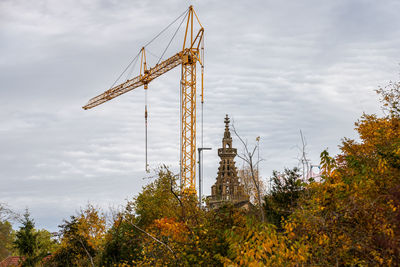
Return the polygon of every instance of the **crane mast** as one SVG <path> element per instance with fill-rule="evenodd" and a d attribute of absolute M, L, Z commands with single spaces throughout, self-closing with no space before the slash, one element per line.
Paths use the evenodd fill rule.
<path fill-rule="evenodd" d="M 196 67 L 198 62 L 201 67 L 201 101 L 203 104 L 204 96 L 203 81 L 204 71 L 204 30 L 192 6 L 190 6 L 187 15 L 186 27 L 182 50 L 169 58 L 149 69 L 147 67 L 145 47 L 141 48 L 141 57 L 140 74 L 137 76 L 111 88 L 103 93 L 89 100 L 83 109 L 90 109 L 143 85 L 146 91 L 150 82 L 165 73 L 181 64 L 181 80 L 180 85 L 181 103 L 180 101 L 181 117 L 180 123 L 181 132 L 180 141 L 181 145 L 180 156 L 180 172 L 181 192 L 184 194 L 196 194 L 195 184 L 196 180 L 196 112 Z M 197 22 L 200 28 L 195 36 L 194 32 L 194 22 Z"/>

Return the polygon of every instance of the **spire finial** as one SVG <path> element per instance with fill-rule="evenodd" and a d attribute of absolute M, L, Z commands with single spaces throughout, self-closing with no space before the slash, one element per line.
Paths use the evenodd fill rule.
<path fill-rule="evenodd" d="M 227 113 L 224 121 L 225 122 L 225 126 L 228 130 L 229 128 L 229 126 L 230 120 L 228 116 L 228 115 Z"/>

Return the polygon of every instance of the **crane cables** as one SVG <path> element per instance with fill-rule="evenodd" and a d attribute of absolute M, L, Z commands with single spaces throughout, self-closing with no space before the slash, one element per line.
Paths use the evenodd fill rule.
<path fill-rule="evenodd" d="M 158 60 L 156 64 L 157 65 L 159 64 L 162 58 L 166 52 L 173 40 L 180 28 L 189 12 L 189 8 L 188 10 L 184 12 L 177 18 L 172 22 L 165 28 L 155 37 L 143 47 L 147 47 L 149 45 L 163 33 L 180 18 L 184 15 L 185 15 L 182 20 L 178 27 L 174 33 L 171 39 Z M 148 111 L 147 106 L 148 108 L 147 99 L 147 88 L 145 88 L 145 169 L 146 173 L 150 172 L 149 168 L 148 159 Z M 149 51 L 148 52 L 154 56 L 156 56 L 154 54 Z"/>
<path fill-rule="evenodd" d="M 142 48 L 134 57 L 118 77 L 113 83 L 110 88 L 110 89 L 114 87 L 116 83 L 120 80 L 125 73 L 127 74 L 125 79 L 129 79 L 132 74 L 134 70 L 142 50 L 148 46 L 152 43 L 172 26 L 176 22 L 181 18 L 182 18 L 181 22 L 168 43 L 166 47 L 163 51 L 160 57 L 148 51 L 150 55 L 151 54 L 156 58 L 158 58 L 157 65 L 158 65 L 168 49 L 179 30 L 189 13 L 189 8 L 182 13 L 162 30 L 158 34 L 145 44 Z M 148 153 L 148 111 L 147 88 L 145 88 L 145 108 L 144 112 L 145 122 L 145 171 L 149 174 Z"/>
<path fill-rule="evenodd" d="M 157 63 L 158 64 L 159 64 L 162 58 L 166 52 L 176 35 L 184 21 L 185 21 L 186 17 L 188 14 L 189 10 L 188 10 L 182 20 L 172 37 L 169 42 L 167 46 L 164 50 Z"/>
<path fill-rule="evenodd" d="M 149 168 L 148 159 L 148 128 L 147 130 L 148 124 L 148 119 L 147 102 L 147 89 L 145 89 L 145 169 L 146 173 L 148 173 L 150 172 Z"/>
<path fill-rule="evenodd" d="M 118 77 L 110 87 L 110 89 L 114 87 L 115 85 L 127 71 L 131 68 L 129 75 L 130 76 L 135 66 L 140 54 L 142 50 L 139 50 L 139 51 L 135 56 L 129 63 L 127 66 Z M 151 44 L 153 42 L 160 36 L 177 21 L 178 21 L 183 15 L 185 19 L 188 13 L 189 13 L 189 9 L 187 9 L 174 20 L 169 24 L 154 37 L 142 47 L 145 48 Z M 157 64 L 161 61 L 160 60 L 165 53 L 170 44 L 171 44 L 172 40 L 175 36 L 178 30 L 174 33 L 173 37 L 167 46 L 162 55 L 158 61 Z M 179 29 L 184 19 L 183 19 L 178 28 Z"/>
<path fill-rule="evenodd" d="M 189 11 L 189 9 L 186 10 L 173 21 L 161 31 L 152 39 L 147 43 L 145 43 L 147 44 L 143 46 L 146 47 L 150 44 L 156 39 L 163 33 L 171 26 L 180 18 L 184 15 L 186 16 L 184 17 L 186 17 Z"/>

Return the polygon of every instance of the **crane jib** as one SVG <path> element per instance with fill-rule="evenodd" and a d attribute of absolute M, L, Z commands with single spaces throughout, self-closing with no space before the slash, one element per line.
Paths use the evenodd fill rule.
<path fill-rule="evenodd" d="M 82 109 L 89 109 L 104 103 L 116 97 L 132 90 L 145 84 L 147 84 L 156 78 L 174 68 L 182 63 L 181 51 L 173 56 L 158 64 L 152 68 L 144 75 L 140 75 L 116 86 L 93 98 L 89 100 L 87 104 Z"/>

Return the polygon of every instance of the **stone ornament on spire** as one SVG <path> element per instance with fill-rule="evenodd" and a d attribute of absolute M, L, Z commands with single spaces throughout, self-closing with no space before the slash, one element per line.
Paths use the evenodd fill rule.
<path fill-rule="evenodd" d="M 222 147 L 225 148 L 228 146 L 230 147 L 228 148 L 232 148 L 232 140 L 229 128 L 230 119 L 229 118 L 227 113 L 224 121 L 225 123 L 225 128 L 224 137 L 222 141 L 223 141 Z"/>

